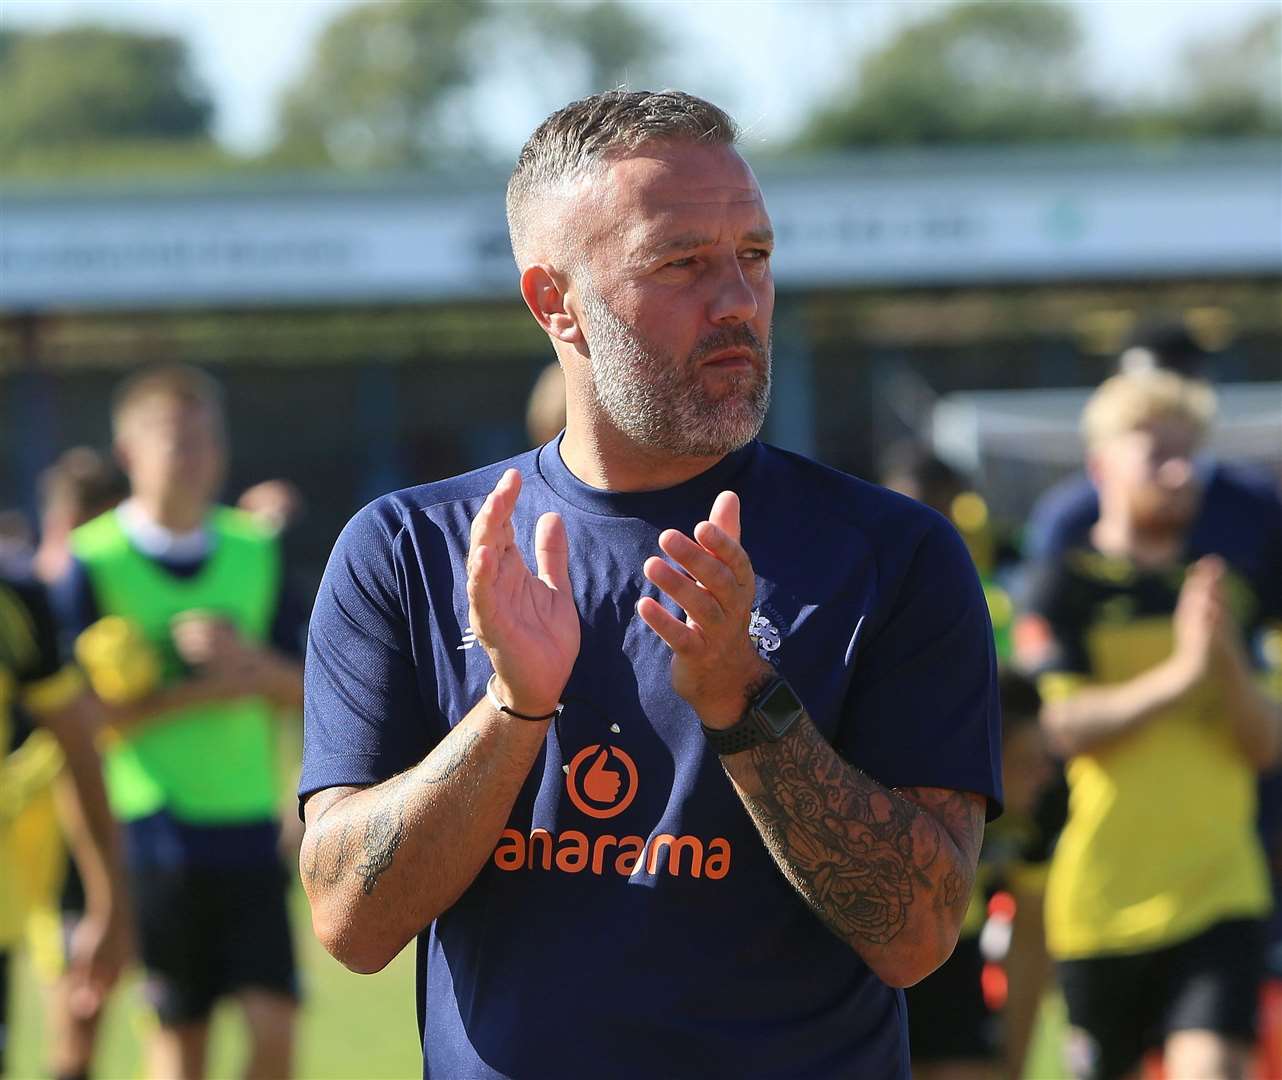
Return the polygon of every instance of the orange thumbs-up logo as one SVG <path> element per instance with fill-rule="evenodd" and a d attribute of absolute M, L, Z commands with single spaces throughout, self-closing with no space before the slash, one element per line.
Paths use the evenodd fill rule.
<path fill-rule="evenodd" d="M 593 802 L 613 805 L 617 800 L 624 777 L 618 772 L 606 769 L 605 764 L 609 756 L 608 748 L 602 747 L 593 758 L 587 772 L 582 779 L 583 794 Z"/>
<path fill-rule="evenodd" d="M 579 751 L 571 761 L 566 772 L 567 793 L 574 806 L 590 817 L 601 819 L 610 818 L 622 813 L 632 802 L 636 795 L 638 779 L 636 765 L 630 756 L 616 747 L 606 744 L 592 744 Z"/>

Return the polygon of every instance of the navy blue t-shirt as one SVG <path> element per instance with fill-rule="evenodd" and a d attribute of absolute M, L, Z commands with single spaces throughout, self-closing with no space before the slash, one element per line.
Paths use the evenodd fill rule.
<path fill-rule="evenodd" d="M 415 764 L 480 700 L 492 667 L 469 629 L 465 563 L 471 521 L 506 467 L 518 468 L 524 484 L 512 524 L 532 565 L 534 522 L 549 509 L 564 516 L 570 549 L 569 574 L 583 629 L 581 650 L 564 693 L 564 712 L 534 764 L 491 858 L 464 896 L 419 936 L 419 1009 L 423 1019 L 425 1077 L 705 1076 L 907 1078 L 909 1068 L 903 995 L 885 984 L 808 909 L 772 861 L 690 708 L 671 688 L 669 648 L 634 613 L 638 598 L 649 594 L 677 611 L 643 576 L 642 565 L 668 526 L 689 534 L 726 488 L 742 497 L 743 542 L 758 577 L 753 641 L 795 688 L 817 726 L 847 760 L 888 786 L 930 786 L 982 793 L 995 813 L 1001 797 L 994 651 L 984 598 L 965 547 L 947 521 L 913 501 L 755 441 L 689 482 L 655 493 L 614 493 L 589 488 L 567 471 L 556 443 L 467 475 L 385 496 L 361 511 L 340 535 L 323 580 L 308 634 L 302 796 L 333 785 L 373 785 Z M 617 775 L 617 785 L 584 782 L 601 768 Z"/>

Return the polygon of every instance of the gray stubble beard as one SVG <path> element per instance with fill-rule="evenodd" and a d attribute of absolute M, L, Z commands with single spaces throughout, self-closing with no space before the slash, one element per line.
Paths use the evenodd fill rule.
<path fill-rule="evenodd" d="M 640 446 L 678 456 L 703 457 L 722 456 L 744 446 L 760 433 L 770 401 L 772 334 L 763 347 L 749 326 L 742 323 L 717 331 L 700 341 L 693 353 L 682 361 L 659 352 L 615 314 L 603 297 L 589 286 L 580 292 L 589 320 L 589 356 L 596 403 L 618 430 Z M 750 370 L 723 377 L 724 392 L 715 397 L 707 392 L 698 369 L 698 360 L 714 351 L 736 345 L 748 346 L 758 358 Z"/>

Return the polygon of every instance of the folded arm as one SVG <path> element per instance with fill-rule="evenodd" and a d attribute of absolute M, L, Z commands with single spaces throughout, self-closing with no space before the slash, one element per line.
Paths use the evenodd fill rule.
<path fill-rule="evenodd" d="M 1267 768 L 1276 761 L 1282 741 L 1282 713 L 1256 686 L 1237 626 L 1230 611 L 1225 588 L 1226 567 L 1221 559 L 1207 556 L 1191 566 L 1181 588 L 1172 622 L 1174 643 L 1171 654 L 1155 666 L 1120 684 L 1079 687 L 1059 700 L 1049 699 L 1042 713 L 1043 726 L 1056 750 L 1066 756 L 1093 751 L 1136 729 L 1211 680 L 1220 694 L 1227 720 L 1244 755 L 1257 769 Z"/>
<path fill-rule="evenodd" d="M 1199 672 L 1180 657 L 1174 656 L 1129 680 L 1111 685 L 1079 685 L 1060 698 L 1047 694 L 1041 717 L 1042 726 L 1054 751 L 1065 758 L 1094 751 L 1139 728 L 1160 711 L 1174 704 L 1187 694 L 1200 678 Z"/>

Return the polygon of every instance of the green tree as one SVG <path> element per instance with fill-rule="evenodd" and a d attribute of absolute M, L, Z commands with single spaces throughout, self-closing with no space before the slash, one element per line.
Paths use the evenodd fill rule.
<path fill-rule="evenodd" d="M 1184 88 L 1173 107 L 1166 112 L 1164 128 L 1173 133 L 1209 137 L 1282 135 L 1282 11 L 1274 11 L 1254 21 L 1240 31 L 1210 41 L 1190 44 L 1184 51 L 1181 68 Z"/>
<path fill-rule="evenodd" d="M 909 25 L 883 47 L 863 59 L 854 78 L 836 99 L 813 112 L 797 141 L 804 148 L 1124 139 L 1245 137 L 1282 134 L 1282 12 L 1271 12 L 1240 31 L 1186 46 L 1180 61 L 1178 90 L 1162 99 L 1109 100 L 1091 93 L 1083 77 L 1082 34 L 1073 10 L 1061 3 L 1034 3 L 1020 0 L 966 0 Z"/>
<path fill-rule="evenodd" d="M 368 169 L 400 167 L 423 162 L 444 139 L 446 107 L 451 94 L 471 82 L 472 70 L 468 36 L 486 15 L 486 0 L 385 0 L 347 10 L 327 26 L 300 81 L 286 94 L 281 107 L 277 156 L 294 163 Z"/>
<path fill-rule="evenodd" d="M 0 36 L 0 155 L 9 156 L 23 150 L 97 142 L 149 140 L 208 140 L 213 105 L 193 75 L 185 46 L 174 38 L 86 26 L 41 33 L 8 31 Z"/>
<path fill-rule="evenodd" d="M 485 156 L 487 134 L 472 117 L 481 113 L 476 96 L 488 86 L 520 105 L 552 86 L 558 94 L 591 92 L 636 75 L 659 47 L 659 36 L 650 25 L 614 0 L 583 2 L 502 3 L 497 0 L 378 0 L 344 12 L 325 29 L 302 79 L 284 95 L 278 121 L 280 136 L 273 155 L 277 161 L 297 166 L 330 166 L 358 170 L 433 166 L 453 159 Z"/>
<path fill-rule="evenodd" d="M 578 91 L 585 94 L 601 91 L 626 83 L 632 85 L 643 79 L 651 63 L 664 44 L 663 37 L 656 27 L 614 0 L 574 0 L 563 3 L 533 3 L 524 7 L 535 44 L 561 64 L 567 51 L 576 56 L 581 69 Z"/>
<path fill-rule="evenodd" d="M 1081 74 L 1081 31 L 1073 11 L 1063 4 L 1014 2 L 1007 0 L 968 0 L 908 25 L 884 47 L 863 59 L 852 82 L 837 100 L 818 109 L 805 125 L 799 141 L 806 147 L 1001 142 L 1089 136 L 1106 128 L 1110 120 L 1087 91 Z"/>

